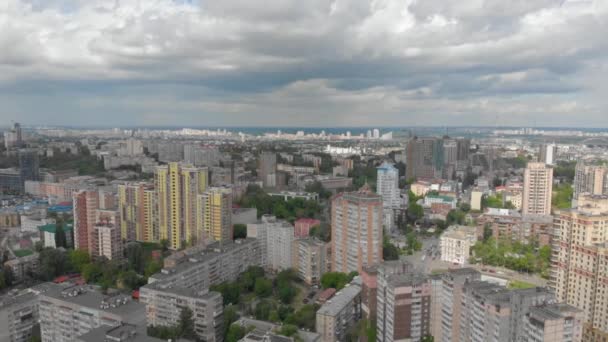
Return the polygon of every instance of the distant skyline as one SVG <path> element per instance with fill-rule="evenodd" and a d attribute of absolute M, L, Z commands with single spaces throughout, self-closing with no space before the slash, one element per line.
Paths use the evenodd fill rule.
<path fill-rule="evenodd" d="M 0 14 L 0 127 L 15 121 L 30 125 L 129 127 L 279 127 L 498 127 L 608 127 L 608 42 L 600 32 L 608 32 L 608 0 L 465 0 L 461 1 L 429 0 L 268 0 L 262 3 L 238 0 L 2 0 Z"/>

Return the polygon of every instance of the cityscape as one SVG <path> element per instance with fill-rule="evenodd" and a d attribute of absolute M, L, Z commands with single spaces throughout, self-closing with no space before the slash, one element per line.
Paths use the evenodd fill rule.
<path fill-rule="evenodd" d="M 235 0 L 1 0 L 0 5 L 0 342 L 608 342 L 608 109 L 606 78 L 608 67 L 608 0 L 460 0 L 269 0 L 262 2 Z"/>

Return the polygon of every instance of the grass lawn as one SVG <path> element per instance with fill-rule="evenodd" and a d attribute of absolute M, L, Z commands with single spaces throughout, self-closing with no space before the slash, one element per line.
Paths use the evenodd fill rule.
<path fill-rule="evenodd" d="M 14 254 L 18 257 L 23 257 L 31 255 L 34 253 L 32 250 L 22 249 L 24 250 L 18 250 L 14 251 Z"/>
<path fill-rule="evenodd" d="M 297 293 L 293 300 L 292 304 L 291 305 L 295 310 L 299 310 L 301 307 L 305 305 L 302 301 L 307 296 L 308 292 L 306 287 L 300 284 L 293 282 L 292 283 L 293 287 L 297 288 Z"/>
<path fill-rule="evenodd" d="M 523 281 L 513 280 L 509 282 L 508 287 L 510 289 L 524 289 L 537 287 L 533 284 L 529 283 Z"/>

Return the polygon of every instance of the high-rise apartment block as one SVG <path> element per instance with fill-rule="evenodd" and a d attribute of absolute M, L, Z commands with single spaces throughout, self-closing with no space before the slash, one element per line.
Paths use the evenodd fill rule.
<path fill-rule="evenodd" d="M 99 195 L 98 191 L 88 190 L 77 191 L 73 196 L 74 228 L 74 248 L 86 251 L 93 252 L 93 243 L 92 238 L 96 217 L 96 211 L 99 207 Z"/>
<path fill-rule="evenodd" d="M 376 184 L 377 192 L 382 198 L 384 208 L 397 209 L 400 207 L 401 203 L 399 184 L 399 171 L 391 164 L 385 162 L 377 168 L 377 180 Z"/>
<path fill-rule="evenodd" d="M 331 245 L 318 239 L 309 237 L 294 240 L 292 250 L 292 266 L 299 278 L 309 285 L 318 285 L 323 274 L 330 271 L 331 267 Z"/>
<path fill-rule="evenodd" d="M 565 342 L 588 341 L 582 339 L 582 328 L 584 320 L 584 315 L 582 311 L 570 305 L 564 304 L 549 304 L 531 308 L 525 319 L 525 335 L 528 342 L 541 342 L 560 341 Z"/>
<path fill-rule="evenodd" d="M 97 223 L 93 229 L 93 239 L 94 243 L 92 247 L 93 252 L 91 253 L 96 257 L 104 257 L 110 260 L 119 260 L 123 258 L 123 254 L 124 248 L 120 228 L 116 224 L 108 223 Z"/>
<path fill-rule="evenodd" d="M 378 280 L 377 303 L 377 342 L 383 342 L 406 341 L 406 340 L 419 341 L 424 337 L 430 335 L 431 301 L 431 285 L 427 277 L 418 273 L 407 273 L 403 274 L 396 274 L 380 275 Z"/>
<path fill-rule="evenodd" d="M 481 280 L 481 274 L 473 269 L 466 268 L 452 270 L 443 275 L 441 296 L 442 308 L 441 312 L 442 342 L 456 342 L 460 341 L 461 333 L 461 322 L 463 319 L 463 312 L 466 308 L 463 307 L 463 288 L 468 282 L 472 281 Z"/>
<path fill-rule="evenodd" d="M 270 215 L 264 215 L 258 223 L 247 225 L 247 236 L 257 239 L 260 243 L 262 255 L 262 261 L 261 265 L 266 268 L 277 271 L 288 269 L 292 267 L 292 252 L 294 237 L 294 227 L 288 222 L 283 220 L 279 220 L 275 217 Z"/>
<path fill-rule="evenodd" d="M 326 342 L 332 342 L 345 341 L 348 331 L 362 318 L 361 309 L 361 279 L 356 276 L 354 280 L 343 289 L 338 292 L 319 309 L 316 314 L 316 332 L 321 335 L 321 341 Z"/>
<path fill-rule="evenodd" d="M 259 177 L 263 184 L 264 188 L 272 188 L 276 186 L 277 164 L 277 158 L 276 153 L 272 152 L 264 152 L 260 155 L 259 166 Z"/>
<path fill-rule="evenodd" d="M 524 172 L 524 190 L 522 208 L 522 213 L 524 214 L 551 215 L 552 186 L 553 184 L 553 169 L 542 163 L 528 163 L 528 165 Z"/>
<path fill-rule="evenodd" d="M 430 179 L 437 178 L 441 178 L 443 174 L 444 159 L 443 142 L 441 138 L 421 138 L 415 137 L 408 142 L 406 153 L 407 155 L 407 162 L 406 177 L 409 179 L 414 179 L 425 178 Z"/>
<path fill-rule="evenodd" d="M 583 310 L 586 322 L 585 331 L 585 340 L 594 341 L 602 341 L 608 339 L 608 271 L 605 266 L 608 262 L 608 196 L 580 195 L 578 209 L 560 210 L 555 213 L 554 228 L 552 269 L 550 285 L 554 290 L 559 301 L 565 302 Z"/>
<path fill-rule="evenodd" d="M 232 218 L 232 190 L 229 188 L 217 188 L 209 188 L 202 194 L 197 197 L 197 227 L 202 227 L 205 241 L 216 241 L 227 242 L 232 241 L 233 237 Z"/>
<path fill-rule="evenodd" d="M 579 195 L 587 194 L 594 195 L 608 195 L 608 166 L 590 165 L 586 165 L 584 162 L 580 161 L 576 165 L 574 183 L 574 200 L 578 199 Z"/>
<path fill-rule="evenodd" d="M 20 149 L 18 153 L 19 163 L 19 168 L 22 182 L 29 181 L 37 181 L 40 179 L 39 162 L 38 151 L 34 149 Z"/>
<path fill-rule="evenodd" d="M 438 295 L 433 291 L 432 301 L 441 301 L 441 333 L 434 335 L 435 339 L 444 342 L 467 341 L 484 341 L 507 342 L 542 341 L 581 342 L 583 326 L 582 312 L 575 307 L 565 304 L 556 304 L 555 296 L 550 290 L 543 288 L 535 288 L 511 290 L 497 284 L 480 280 L 481 274 L 471 269 L 459 269 L 449 271 L 441 276 L 442 290 Z M 431 316 L 436 315 L 437 310 L 433 307 Z M 438 284 L 437 279 L 432 280 L 433 287 Z M 431 331 L 437 331 L 433 327 Z"/>
<path fill-rule="evenodd" d="M 205 192 L 207 187 L 208 175 L 207 169 L 197 168 L 184 164 L 172 162 L 167 165 L 157 167 L 155 174 L 155 186 L 157 194 L 158 216 L 159 238 L 168 240 L 170 248 L 175 249 L 181 248 L 185 242 L 204 242 L 204 233 L 202 227 L 197 225 L 197 196 Z"/>
<path fill-rule="evenodd" d="M 554 165 L 557 157 L 557 146 L 554 144 L 541 144 L 539 147 L 538 162 L 544 163 L 548 165 Z"/>
<path fill-rule="evenodd" d="M 364 266 L 372 266 L 382 262 L 383 226 L 383 217 L 382 198 L 371 191 L 369 187 L 365 186 L 357 192 L 342 193 L 332 198 L 331 213 L 332 241 L 332 271 L 348 273 L 355 271 L 360 272 Z"/>
<path fill-rule="evenodd" d="M 120 218 L 121 238 L 128 242 L 134 241 L 155 242 L 160 240 L 158 230 L 156 219 L 157 210 L 156 209 L 156 193 L 151 184 L 145 183 L 135 183 L 131 184 L 118 185 L 118 207 Z"/>

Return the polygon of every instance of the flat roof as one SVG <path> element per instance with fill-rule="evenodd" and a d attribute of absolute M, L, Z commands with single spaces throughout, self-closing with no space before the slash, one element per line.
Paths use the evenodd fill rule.
<path fill-rule="evenodd" d="M 128 318 L 133 322 L 145 321 L 145 305 L 132 300 L 129 295 L 118 293 L 112 296 L 102 294 L 99 287 L 88 285 L 54 284 L 49 284 L 46 291 L 40 295 L 44 296 L 78 305 L 92 309 L 110 313 L 118 315 L 124 318 Z M 114 301 L 126 299 L 126 304 L 111 306 L 103 309 L 99 307 L 104 300 L 110 303 Z M 74 295 L 67 295 L 65 294 L 73 291 L 78 291 L 81 293 Z"/>

